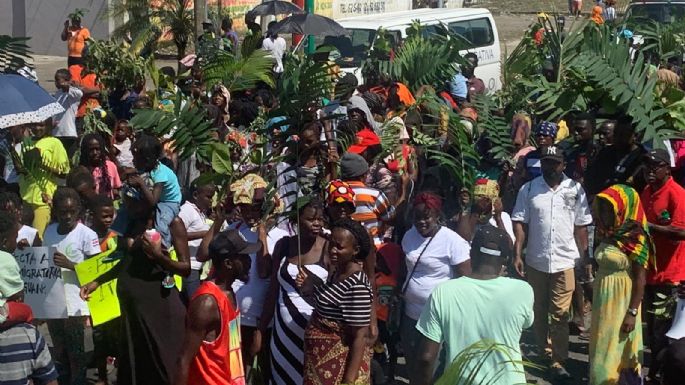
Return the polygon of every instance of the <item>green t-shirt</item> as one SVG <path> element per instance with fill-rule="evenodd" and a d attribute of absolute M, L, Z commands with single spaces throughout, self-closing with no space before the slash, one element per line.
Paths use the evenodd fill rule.
<path fill-rule="evenodd" d="M 534 317 L 533 312 L 534 295 L 531 286 L 523 281 L 502 277 L 489 280 L 482 280 L 463 277 L 439 284 L 432 293 L 428 303 L 424 308 L 416 327 L 419 332 L 432 341 L 443 343 L 446 350 L 447 363 L 451 363 L 458 354 L 473 344 L 482 340 L 490 340 L 510 347 L 511 358 L 504 354 L 497 353 L 490 356 L 478 372 L 475 383 L 486 383 L 490 385 L 504 385 L 523 384 L 527 381 L 521 365 L 508 364 L 508 370 L 501 370 L 504 362 L 521 360 L 520 339 L 523 329 L 532 326 Z M 471 369 L 462 373 L 467 378 Z M 478 360 L 474 360 L 471 364 L 476 365 Z"/>

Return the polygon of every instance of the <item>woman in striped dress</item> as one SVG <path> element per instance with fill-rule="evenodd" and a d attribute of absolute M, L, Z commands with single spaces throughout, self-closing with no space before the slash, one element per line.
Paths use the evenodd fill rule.
<path fill-rule="evenodd" d="M 304 341 L 304 332 L 314 308 L 314 296 L 303 296 L 295 281 L 301 269 L 315 281 L 324 282 L 328 275 L 327 241 L 323 236 L 323 204 L 314 199 L 299 211 L 299 245 L 298 236 L 286 237 L 280 240 L 274 248 L 272 273 L 270 286 L 260 323 L 263 336 L 273 320 L 271 344 L 271 383 L 277 385 L 301 385 L 303 381 Z"/>
<path fill-rule="evenodd" d="M 370 364 L 371 352 L 367 345 L 367 338 L 371 317 L 373 296 L 370 282 L 364 266 L 372 246 L 371 240 L 365 228 L 357 222 L 350 219 L 342 219 L 335 223 L 331 230 L 329 253 L 331 260 L 335 265 L 335 271 L 330 275 L 325 283 L 316 283 L 306 271 L 301 271 L 295 280 L 303 293 L 314 292 L 316 299 L 316 309 L 305 332 L 304 385 L 370 385 Z"/>

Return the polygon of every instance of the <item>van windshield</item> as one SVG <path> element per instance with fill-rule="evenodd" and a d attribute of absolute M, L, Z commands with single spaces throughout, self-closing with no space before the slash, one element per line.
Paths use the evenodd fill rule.
<path fill-rule="evenodd" d="M 369 50 L 376 36 L 376 30 L 368 29 L 350 28 L 346 28 L 349 33 L 349 36 L 325 36 L 322 41 L 317 41 L 317 47 L 321 45 L 330 45 L 335 46 L 342 56 L 336 63 L 342 68 L 348 68 L 359 67 L 361 63 L 366 57 Z"/>
<path fill-rule="evenodd" d="M 685 3 L 655 4 L 643 3 L 645 4 L 633 4 L 629 10 L 629 19 L 649 19 L 664 23 L 685 22 Z"/>

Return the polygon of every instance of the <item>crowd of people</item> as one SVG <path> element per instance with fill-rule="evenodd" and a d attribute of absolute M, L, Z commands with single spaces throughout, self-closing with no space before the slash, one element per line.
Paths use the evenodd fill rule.
<path fill-rule="evenodd" d="M 222 185 L 205 176 L 212 167 L 197 157 L 181 158 L 172 143 L 129 124 L 134 110 L 154 109 L 143 85 L 126 91 L 125 97 L 105 100 L 95 73 L 84 72 L 82 40 L 89 36 L 74 19 L 61 36 L 69 42 L 69 67 L 55 72 L 55 98 L 66 111 L 45 121 L 2 129 L 3 176 L 0 199 L 0 281 L 0 384 L 85 384 L 88 367 L 97 368 L 98 384 L 109 384 L 108 368 L 115 367 L 117 384 L 240 384 L 266 382 L 279 385 L 394 384 L 398 357 L 404 356 L 410 384 L 430 384 L 448 370 L 454 360 L 482 341 L 494 341 L 499 348 L 479 361 L 473 355 L 455 376 L 481 383 L 509 385 L 526 381 L 523 356 L 548 369 L 553 383 L 577 383 L 568 370 L 570 332 L 589 342 L 589 380 L 592 385 L 641 383 L 647 362 L 651 384 L 678 384 L 685 373 L 685 341 L 667 337 L 676 309 L 659 307 L 663 299 L 685 294 L 685 221 L 685 190 L 682 186 L 683 142 L 673 141 L 651 148 L 642 144 L 631 117 L 576 111 L 554 122 L 520 112 L 511 120 L 512 162 L 493 159 L 487 135 L 478 136 L 478 112 L 469 102 L 486 89 L 475 73 L 478 57 L 469 54 L 467 64 L 440 92 L 445 107 L 460 113 L 479 154 L 473 186 L 452 178 L 416 141 L 425 120 L 409 87 L 390 78 L 360 84 L 354 75 L 337 74 L 333 96 L 315 106 L 315 114 L 291 136 L 278 124 L 289 117 L 274 117 L 267 122 L 269 149 L 283 158 L 261 168 L 246 161 L 233 164 L 233 183 Z M 229 149 L 235 162 L 254 149 L 252 123 L 284 102 L 266 85 L 231 94 L 225 86 L 205 87 L 200 66 L 193 67 L 189 87 L 178 87 L 206 114 L 217 142 Z M 24 282 L 13 254 L 19 248 L 50 246 L 52 263 L 61 269 L 66 302 L 65 318 L 45 320 L 52 345 L 49 349 L 28 306 L 22 303 Z M 89 363 L 85 340 L 90 321 L 89 299 L 97 288 L 115 279 L 121 316 L 93 328 L 94 355 Z M 106 252 L 119 263 L 92 282 L 78 282 L 76 265 Z M 272 31 L 261 46 L 276 56 L 274 76 L 282 76 L 285 41 Z M 96 109 L 106 111 L 110 132 L 84 132 L 84 114 Z M 521 352 L 521 337 L 526 328 L 533 328 L 537 349 Z M 238 45 L 230 21 L 221 24 L 229 47 Z M 384 151 L 383 130 L 397 132 L 391 151 Z M 643 340 L 649 348 L 651 359 L 645 362 Z M 351 136 L 349 147 L 336 138 Z"/>

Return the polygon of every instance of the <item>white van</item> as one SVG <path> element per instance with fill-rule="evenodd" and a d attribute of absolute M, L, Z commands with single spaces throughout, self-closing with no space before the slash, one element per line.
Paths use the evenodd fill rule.
<path fill-rule="evenodd" d="M 493 18 L 489 10 L 480 8 L 465 8 L 453 9 L 445 8 L 433 9 L 427 8 L 381 14 L 347 18 L 336 20 L 349 31 L 349 36 L 339 38 L 327 37 L 323 42 L 335 45 L 344 57 L 353 59 L 340 64 L 341 68 L 346 72 L 350 72 L 361 78 L 359 65 L 366 57 L 375 40 L 377 31 L 381 28 L 388 32 L 390 39 L 399 42 L 406 37 L 406 31 L 416 19 L 430 34 L 431 26 L 443 24 L 452 31 L 462 36 L 473 45 L 470 49 L 463 51 L 462 55 L 472 51 L 478 55 L 479 63 L 475 73 L 477 77 L 481 78 L 490 92 L 501 89 L 500 71 L 501 67 L 501 52 L 497 29 Z"/>

